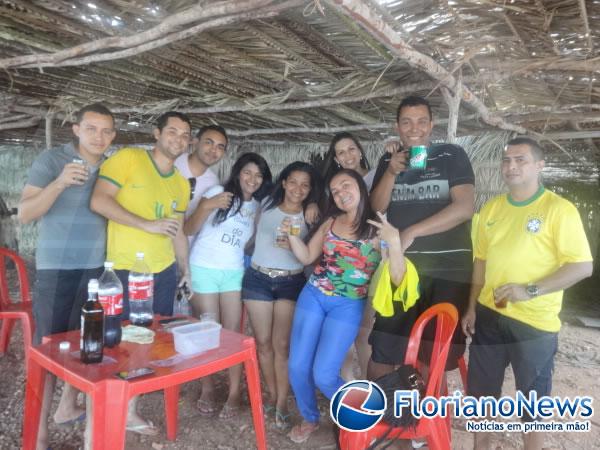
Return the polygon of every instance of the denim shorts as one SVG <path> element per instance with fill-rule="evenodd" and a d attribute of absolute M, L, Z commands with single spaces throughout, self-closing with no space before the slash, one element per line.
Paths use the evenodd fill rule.
<path fill-rule="evenodd" d="M 506 368 L 510 362 L 514 373 L 516 389 L 527 396 L 529 392 L 535 390 L 539 397 L 551 394 L 553 365 L 558 343 L 558 333 L 548 332 L 536 329 L 524 323 L 501 314 L 478 303 L 476 311 L 475 333 L 470 348 L 470 355 L 468 369 L 468 394 L 476 397 L 485 396 L 500 397 Z"/>
<path fill-rule="evenodd" d="M 244 269 L 221 269 L 201 267 L 194 265 L 190 265 L 193 292 L 201 294 L 219 293 L 226 292 L 240 291 L 242 284 L 242 278 L 244 274 Z"/>
<path fill-rule="evenodd" d="M 303 273 L 286 276 L 271 277 L 256 270 L 251 267 L 246 270 L 242 283 L 242 299 L 247 300 L 274 301 L 280 299 L 284 299 L 296 301 L 300 293 L 306 282 L 306 279 Z"/>

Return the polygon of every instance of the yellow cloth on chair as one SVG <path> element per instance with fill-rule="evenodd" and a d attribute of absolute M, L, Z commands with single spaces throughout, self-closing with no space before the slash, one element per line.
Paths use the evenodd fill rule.
<path fill-rule="evenodd" d="M 405 312 L 415 304 L 419 297 L 419 277 L 416 269 L 413 263 L 407 258 L 405 258 L 406 267 L 406 271 L 400 285 L 393 291 L 389 267 L 389 261 L 384 261 L 380 272 L 372 302 L 373 307 L 382 317 L 391 317 L 394 312 L 393 300 L 401 302 Z"/>

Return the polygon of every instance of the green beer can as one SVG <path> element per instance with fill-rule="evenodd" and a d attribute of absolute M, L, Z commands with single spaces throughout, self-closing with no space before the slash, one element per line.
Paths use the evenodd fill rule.
<path fill-rule="evenodd" d="M 427 146 L 411 146 L 409 156 L 409 168 L 416 170 L 425 170 L 427 162 Z"/>

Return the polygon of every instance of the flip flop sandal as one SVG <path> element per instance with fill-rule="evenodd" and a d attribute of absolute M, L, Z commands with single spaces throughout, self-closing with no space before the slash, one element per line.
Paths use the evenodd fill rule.
<path fill-rule="evenodd" d="M 269 403 L 263 402 L 263 413 L 264 417 L 268 417 L 269 416 L 274 412 L 276 412 L 276 411 L 274 403 Z"/>
<path fill-rule="evenodd" d="M 210 400 L 198 399 L 196 406 L 201 415 L 206 416 L 211 416 L 215 414 L 217 410 L 216 408 L 216 404 L 214 400 Z"/>
<path fill-rule="evenodd" d="M 241 408 L 241 406 L 230 405 L 226 403 L 225 403 L 219 414 L 219 418 L 222 419 L 230 419 L 238 415 Z"/>
<path fill-rule="evenodd" d="M 85 412 L 76 418 L 61 422 L 56 422 L 55 421 L 56 425 L 62 426 L 75 425 L 73 424 L 84 422 L 86 418 L 86 414 Z"/>
<path fill-rule="evenodd" d="M 291 413 L 285 414 L 276 409 L 275 414 L 275 424 L 278 429 L 283 431 L 288 429 L 291 425 Z"/>
<path fill-rule="evenodd" d="M 308 440 L 313 433 L 318 430 L 320 424 L 316 423 L 315 424 L 303 422 L 301 424 L 297 425 L 292 429 L 288 435 L 292 441 L 299 444 L 304 442 Z"/>
<path fill-rule="evenodd" d="M 158 430 L 149 419 L 146 423 L 135 425 L 127 425 L 126 430 L 142 435 L 151 436 L 155 436 L 158 434 Z"/>

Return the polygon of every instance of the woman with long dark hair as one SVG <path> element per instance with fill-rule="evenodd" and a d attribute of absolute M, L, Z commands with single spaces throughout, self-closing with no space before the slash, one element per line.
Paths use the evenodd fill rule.
<path fill-rule="evenodd" d="M 371 170 L 363 148 L 360 142 L 355 136 L 348 132 L 342 132 L 335 134 L 330 143 L 328 151 L 325 156 L 323 164 L 324 169 L 323 173 L 326 183 L 338 172 L 342 169 L 350 169 L 354 170 L 362 176 L 366 184 L 368 192 L 371 188 L 376 169 Z"/>
<path fill-rule="evenodd" d="M 355 170 L 341 169 L 329 182 L 329 206 L 323 222 L 307 244 L 290 233 L 289 240 L 291 249 L 301 263 L 308 264 L 320 257 L 319 261 L 299 297 L 293 321 L 290 344 L 289 371 L 290 381 L 303 422 L 292 429 L 289 437 L 296 443 L 304 442 L 319 427 L 319 413 L 315 389 L 319 389 L 329 399 L 344 382 L 339 373 L 346 354 L 358 333 L 366 300 L 370 280 L 380 261 L 380 245 L 376 230 L 383 226 L 372 221 L 375 217 L 370 207 L 366 185 L 360 175 Z M 391 240 L 395 257 L 402 254 L 398 230 L 394 228 L 380 215 L 387 234 L 382 239 Z M 396 258 L 402 261 L 400 269 L 394 268 L 394 281 L 401 278 L 404 270 L 402 258 Z"/>
<path fill-rule="evenodd" d="M 255 217 L 259 207 L 258 199 L 262 198 L 271 183 L 271 172 L 264 158 L 255 153 L 246 153 L 241 155 L 233 165 L 230 176 L 224 186 L 215 186 L 206 192 L 197 207 L 202 210 L 198 222 L 201 227 L 190 251 L 190 262 L 193 296 L 191 302 L 194 315 L 213 313 L 226 329 L 239 330 L 242 309 L 241 296 L 242 279 L 244 274 L 243 262 L 245 245 L 254 233 Z M 237 413 L 240 403 L 241 364 L 229 369 L 229 395 L 220 414 L 220 418 L 229 418 Z M 202 382 L 202 394 L 196 405 L 202 414 L 209 415 L 216 411 L 212 377 L 203 377 Z M 223 205 L 222 192 L 230 192 L 232 200 Z M 190 230 L 194 233 L 199 230 Z"/>
<path fill-rule="evenodd" d="M 316 203 L 320 193 L 320 177 L 312 166 L 303 162 L 293 162 L 283 169 L 278 178 L 271 195 L 266 198 L 261 209 L 256 228 L 255 247 L 250 266 L 244 276 L 242 294 L 257 344 L 258 355 L 267 390 L 268 397 L 265 403 L 266 413 L 274 412 L 276 426 L 281 429 L 288 428 L 290 421 L 287 399 L 289 390 L 288 373 L 289 335 L 297 297 L 305 283 L 304 264 L 298 261 L 290 249 L 287 235 L 281 224 L 288 220 L 294 227 L 294 232 L 298 239 L 303 239 L 309 234 L 305 215 L 308 205 Z"/>

